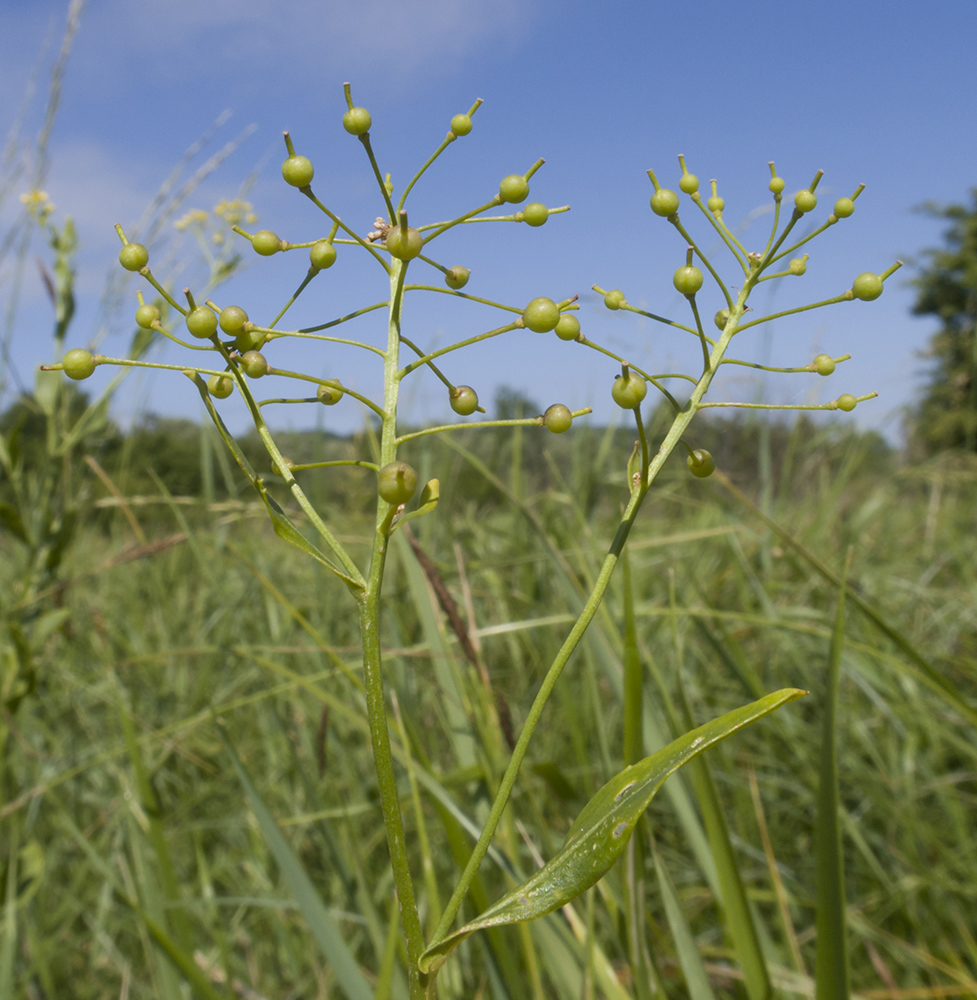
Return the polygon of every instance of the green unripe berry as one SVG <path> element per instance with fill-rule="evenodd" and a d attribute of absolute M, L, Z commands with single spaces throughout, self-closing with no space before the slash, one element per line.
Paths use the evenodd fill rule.
<path fill-rule="evenodd" d="M 843 394 L 836 399 L 836 404 L 839 409 L 846 412 L 851 412 L 856 408 L 857 402 L 856 398 L 851 394 Z"/>
<path fill-rule="evenodd" d="M 546 428 L 555 434 L 563 433 L 569 429 L 572 423 L 572 414 L 568 407 L 562 404 L 553 404 L 548 407 L 543 416 L 543 423 Z"/>
<path fill-rule="evenodd" d="M 677 291 L 686 296 L 694 295 L 703 285 L 703 275 L 700 269 L 692 265 L 685 265 L 676 270 L 673 276 L 673 284 Z"/>
<path fill-rule="evenodd" d="M 457 290 L 463 288 L 468 282 L 471 273 L 469 269 L 460 265 L 456 265 L 448 270 L 445 276 L 445 282 L 448 287 Z"/>
<path fill-rule="evenodd" d="M 607 308 L 611 310 L 618 310 L 626 300 L 623 292 L 619 289 L 612 289 L 605 294 L 604 299 L 604 303 Z"/>
<path fill-rule="evenodd" d="M 450 128 L 451 132 L 456 136 L 460 137 L 468 135 L 472 130 L 472 121 L 469 115 L 465 114 L 457 114 L 451 118 Z"/>
<path fill-rule="evenodd" d="M 690 195 L 698 191 L 699 185 L 699 181 L 697 176 L 692 174 L 684 174 L 679 181 L 679 187 L 682 192 Z"/>
<path fill-rule="evenodd" d="M 675 191 L 663 188 L 656 191 L 652 196 L 650 202 L 652 211 L 657 215 L 663 217 L 667 217 L 678 211 L 679 205 L 679 198 Z"/>
<path fill-rule="evenodd" d="M 235 337 L 242 332 L 244 327 L 249 321 L 248 315 L 244 309 L 235 305 L 230 305 L 221 310 L 219 318 L 219 325 L 222 331 L 227 334 Z"/>
<path fill-rule="evenodd" d="M 454 387 L 449 394 L 449 400 L 452 410 L 459 415 L 467 416 L 475 412 L 478 406 L 478 398 L 476 392 L 469 386 L 463 385 Z"/>
<path fill-rule="evenodd" d="M 545 205 L 537 202 L 529 203 L 521 212 L 522 221 L 533 227 L 538 227 L 544 225 L 548 219 L 549 213 Z"/>
<path fill-rule="evenodd" d="M 730 314 L 728 308 L 718 310 L 714 317 L 714 325 L 721 331 L 725 330 L 726 324 L 728 323 Z"/>
<path fill-rule="evenodd" d="M 256 253 L 263 256 L 270 256 L 278 252 L 282 249 L 282 244 L 280 239 L 273 231 L 263 230 L 254 234 L 252 238 L 252 246 Z"/>
<path fill-rule="evenodd" d="M 781 177 L 773 177 L 767 186 L 769 190 L 776 195 L 782 194 L 786 186 L 785 180 Z"/>
<path fill-rule="evenodd" d="M 817 355 L 813 361 L 814 372 L 822 376 L 829 376 L 836 370 L 836 362 L 828 355 L 823 353 Z"/>
<path fill-rule="evenodd" d="M 62 365 L 66 376 L 74 380 L 82 380 L 88 378 L 94 371 L 96 363 L 91 353 L 81 348 L 69 350 L 62 359 Z"/>
<path fill-rule="evenodd" d="M 194 337 L 203 339 L 211 337 L 216 333 L 218 326 L 218 317 L 208 306 L 198 306 L 189 312 L 185 320 L 187 328 Z"/>
<path fill-rule="evenodd" d="M 372 119 L 370 114 L 367 109 L 360 107 L 354 107 L 344 113 L 342 121 L 344 129 L 349 133 L 356 136 L 362 135 L 368 132 L 372 124 Z"/>
<path fill-rule="evenodd" d="M 318 401 L 325 405 L 330 406 L 337 404 L 342 398 L 345 393 L 339 379 L 328 379 L 324 383 L 319 385 L 317 389 L 317 397 Z"/>
<path fill-rule="evenodd" d="M 394 506 L 399 506 L 408 502 L 413 496 L 416 490 L 417 482 L 417 472 L 409 465 L 400 461 L 387 464 L 378 473 L 378 492 L 382 499 Z"/>
<path fill-rule="evenodd" d="M 567 312 L 561 314 L 560 318 L 554 330 L 558 338 L 565 341 L 573 341 L 577 339 L 580 333 L 580 323 L 578 318 L 572 313 Z"/>
<path fill-rule="evenodd" d="M 220 399 L 224 399 L 228 397 L 232 394 L 234 387 L 234 380 L 230 376 L 224 375 L 212 375 L 208 380 L 207 385 L 209 393 L 214 397 Z"/>
<path fill-rule="evenodd" d="M 528 197 L 529 189 L 529 182 L 521 175 L 512 174 L 505 177 L 500 184 L 499 192 L 502 202 L 517 203 L 521 203 Z"/>
<path fill-rule="evenodd" d="M 154 323 L 160 319 L 160 310 L 154 305 L 145 304 L 138 307 L 135 314 L 135 321 L 137 325 L 145 329 L 151 329 Z"/>
<path fill-rule="evenodd" d="M 423 247 L 423 238 L 419 231 L 411 227 L 402 228 L 394 225 L 387 233 L 385 245 L 392 256 L 403 261 L 408 261 L 420 255 Z"/>
<path fill-rule="evenodd" d="M 806 260 L 803 258 L 795 258 L 790 261 L 788 267 L 791 274 L 799 276 L 804 274 L 806 271 Z"/>
<path fill-rule="evenodd" d="M 337 257 L 337 252 L 332 243 L 328 240 L 320 240 L 311 245 L 309 254 L 311 266 L 318 270 L 326 269 L 332 266 Z"/>
<path fill-rule="evenodd" d="M 136 243 L 129 243 L 121 248 L 119 255 L 119 261 L 123 268 L 130 271 L 138 271 L 142 268 L 147 265 L 149 257 L 148 251 L 142 244 Z"/>
<path fill-rule="evenodd" d="M 855 298 L 865 301 L 872 301 L 878 298 L 883 292 L 883 282 L 880 276 L 871 272 L 864 272 L 856 277 L 853 283 L 852 290 Z"/>
<path fill-rule="evenodd" d="M 255 350 L 249 350 L 242 355 L 240 363 L 243 371 L 250 377 L 256 379 L 268 374 L 270 367 L 264 355 Z"/>
<path fill-rule="evenodd" d="M 264 334 L 254 328 L 251 324 L 247 324 L 235 337 L 235 346 L 241 354 L 257 349 L 264 339 Z"/>
<path fill-rule="evenodd" d="M 625 409 L 633 409 L 637 407 L 647 394 L 647 382 L 643 377 L 633 370 L 629 370 L 627 377 L 623 374 L 617 377 L 612 387 L 612 398 L 617 405 Z"/>
<path fill-rule="evenodd" d="M 707 199 L 707 206 L 710 212 L 722 212 L 725 206 L 725 201 L 721 196 L 713 195 Z"/>
<path fill-rule="evenodd" d="M 314 175 L 314 169 L 310 160 L 303 156 L 289 156 L 283 163 L 281 169 L 283 178 L 289 185 L 300 188 L 310 185 Z"/>
<path fill-rule="evenodd" d="M 845 197 L 837 200 L 834 206 L 833 213 L 837 218 L 846 218 L 851 216 L 855 209 L 854 201 L 850 198 Z"/>
<path fill-rule="evenodd" d="M 523 321 L 526 328 L 538 333 L 545 333 L 555 329 L 560 319 L 560 309 L 552 299 L 545 297 L 537 297 L 528 304 L 523 313 Z"/>
<path fill-rule="evenodd" d="M 705 478 L 711 475 L 715 470 L 715 461 L 710 452 L 704 449 L 696 449 L 687 459 L 687 464 L 692 474 L 698 478 Z"/>
<path fill-rule="evenodd" d="M 811 191 L 807 189 L 802 189 L 795 194 L 794 200 L 796 208 L 803 213 L 807 213 L 813 210 L 817 204 L 817 196 Z"/>

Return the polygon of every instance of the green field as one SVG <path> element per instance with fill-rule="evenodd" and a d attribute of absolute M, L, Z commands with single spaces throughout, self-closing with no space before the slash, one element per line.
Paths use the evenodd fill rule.
<path fill-rule="evenodd" d="M 974 459 L 947 455 L 907 468 L 879 440 L 801 421 L 792 430 L 751 423 L 700 428 L 721 475 L 696 481 L 675 456 L 651 494 L 629 544 L 629 589 L 620 573 L 551 698 L 502 825 L 464 911 L 469 918 L 556 853 L 581 806 L 624 765 L 624 729 L 650 753 L 687 729 L 782 687 L 802 687 L 811 693 L 730 739 L 670 780 L 636 829 L 632 851 L 571 907 L 530 923 L 470 936 L 438 979 L 441 998 L 744 997 L 742 945 L 722 896 L 723 879 L 739 874 L 775 996 L 814 996 L 819 787 L 824 779 L 824 715 L 833 635 L 841 639 L 839 703 L 834 727 L 852 990 L 861 997 L 977 997 L 977 669 L 977 545 Z M 121 448 L 103 459 L 113 492 L 81 461 L 55 484 L 78 500 L 76 528 L 55 556 L 18 541 L 9 487 L 0 547 L 4 697 L 0 770 L 4 927 L 0 994 L 33 998 L 183 997 L 186 986 L 158 943 L 169 939 L 221 995 L 271 998 L 351 996 L 328 950 L 335 930 L 376 997 L 406 997 L 404 961 L 362 694 L 356 613 L 340 583 L 273 535 L 261 502 L 232 472 L 212 432 L 196 432 L 204 446 L 188 465 L 194 497 L 173 470 L 153 485 L 151 452 Z M 416 441 L 411 457 L 422 477 L 442 480 L 438 511 L 411 524 L 420 558 L 399 531 L 389 560 L 382 628 L 391 734 L 422 925 L 430 934 L 487 811 L 516 732 L 542 676 L 579 609 L 626 500 L 627 433 L 581 426 L 558 438 L 540 431 Z M 302 480 L 355 555 L 368 553 L 375 488 L 360 469 L 305 473 Z M 232 747 L 332 918 L 310 929 L 308 902 L 294 892 L 264 832 L 227 744 Z M 363 442 L 296 438 L 293 449 L 351 451 Z M 848 591 L 838 629 L 839 583 L 849 552 Z M 43 467 L 28 484 L 44 497 Z"/>

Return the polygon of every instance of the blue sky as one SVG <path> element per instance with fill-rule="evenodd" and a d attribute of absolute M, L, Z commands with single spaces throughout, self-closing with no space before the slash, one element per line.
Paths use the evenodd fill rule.
<path fill-rule="evenodd" d="M 89 0 L 70 60 L 43 187 L 79 228 L 78 311 L 68 346 L 98 345 L 105 354 L 125 353 L 138 282 L 128 281 L 119 307 L 104 293 L 109 274 L 117 279 L 115 221 L 135 235 L 145 210 L 187 150 L 226 110 L 232 114 L 187 167 L 185 178 L 252 125 L 256 127 L 180 207 L 208 210 L 246 185 L 259 223 L 296 242 L 326 235 L 321 214 L 280 178 L 284 128 L 316 166 L 316 194 L 354 228 L 365 233 L 383 207 L 359 143 L 341 129 L 344 80 L 373 115 L 372 139 L 382 168 L 400 187 L 445 135 L 450 118 L 482 97 L 473 132 L 448 150 L 410 197 L 412 223 L 449 218 L 490 198 L 502 177 L 547 159 L 533 179 L 531 199 L 572 208 L 538 229 L 513 224 L 463 227 L 437 244 L 439 260 L 473 270 L 468 291 L 517 306 L 540 294 L 559 300 L 579 293 L 585 334 L 654 371 L 694 368 L 697 343 L 634 316 L 607 312 L 590 286 L 621 287 L 632 303 L 686 322 L 687 306 L 671 287 L 671 272 L 685 260 L 682 240 L 648 208 L 648 167 L 674 188 L 679 152 L 704 183 L 717 177 L 731 227 L 757 215 L 742 240 L 763 246 L 770 220 L 767 161 L 774 159 L 792 194 L 823 168 L 818 219 L 862 181 L 868 185 L 853 215 L 809 246 L 808 272 L 755 299 L 756 310 L 779 310 L 839 293 L 862 271 L 879 271 L 940 242 L 942 223 L 913 210 L 922 202 L 964 202 L 977 179 L 972 46 L 977 20 L 974 0 L 875 3 L 703 2 L 693 6 L 645 2 L 559 3 L 554 0 L 355 0 Z M 910 317 L 912 267 L 906 266 L 876 303 L 847 303 L 740 335 L 736 356 L 779 366 L 806 364 L 817 351 L 854 356 L 829 379 L 799 375 L 758 380 L 737 368 L 712 397 L 802 403 L 877 390 L 881 399 L 858 407 L 853 419 L 897 436 L 901 414 L 919 384 L 931 320 Z M 500 383 L 520 388 L 541 404 L 593 405 L 600 420 L 618 418 L 608 395 L 615 366 L 576 344 L 521 332 L 451 357 L 444 370 L 456 383 L 470 383 L 488 404 Z M 42 74 L 19 135 L 27 144 L 40 127 L 49 70 L 63 31 L 67 0 L 0 0 L 0 128 L 10 129 L 36 65 Z M 387 296 L 382 272 L 348 250 L 293 309 L 294 325 L 322 322 Z M 245 248 L 246 268 L 213 296 L 267 321 L 301 280 L 307 265 L 294 254 L 262 260 Z M 8 390 L 50 356 L 50 311 L 33 265 L 26 267 L 12 345 Z M 409 303 L 412 336 L 437 346 L 497 325 L 497 314 L 432 298 Z M 191 385 L 177 376 L 136 374 L 120 394 L 116 413 L 125 421 L 141 409 L 197 417 L 201 405 Z M 341 349 L 280 344 L 271 363 L 335 377 L 368 393 L 378 385 L 374 364 Z M 196 287 L 205 274 L 193 244 L 167 221 L 150 247 L 159 278 Z M 446 393 L 434 379 L 420 376 L 404 397 L 414 420 L 436 420 L 448 414 Z M 362 416 L 349 400 L 327 411 L 328 426 L 348 431 Z M 381 319 L 351 324 L 346 334 L 381 343 Z M 0 215 L 0 238 L 15 221 L 20 202 L 9 196 Z M 715 244 L 688 205 L 682 216 L 707 249 Z M 280 424 L 308 425 L 314 417 L 292 407 L 275 417 Z M 167 346 L 153 359 L 182 364 L 186 354 Z M 717 251 L 716 264 L 734 285 L 733 261 Z M 719 308 L 718 293 L 700 294 L 704 314 Z M 12 263 L 8 257 L 0 276 L 8 301 Z M 86 387 L 103 386 L 112 373 L 100 368 Z M 231 404 L 228 422 L 243 427 L 243 415 Z"/>

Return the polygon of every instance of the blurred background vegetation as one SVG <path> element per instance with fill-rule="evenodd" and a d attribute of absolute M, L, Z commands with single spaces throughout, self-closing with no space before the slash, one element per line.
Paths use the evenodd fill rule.
<path fill-rule="evenodd" d="M 392 957 L 393 895 L 362 706 L 346 675 L 357 670 L 357 627 L 338 585 L 274 538 L 262 504 L 236 472 L 212 427 L 146 415 L 130 428 L 112 422 L 113 383 L 95 399 L 59 375 L 41 375 L 19 392 L 4 371 L 0 435 L 0 997 L 182 997 L 184 986 L 131 908 L 132 899 L 187 949 L 214 987 L 245 998 L 340 995 L 247 805 L 214 721 L 216 714 L 380 998 L 404 994 Z M 700 420 L 694 443 L 716 455 L 722 476 L 701 483 L 676 459 L 651 498 L 630 545 L 631 597 L 619 579 L 549 708 L 496 855 L 473 894 L 476 904 L 506 888 L 505 868 L 523 872 L 554 852 L 586 797 L 621 766 L 623 628 L 630 607 L 646 676 L 645 743 L 654 747 L 669 737 L 671 704 L 686 701 L 697 723 L 780 686 L 809 687 L 812 696 L 711 752 L 719 796 L 778 995 L 814 995 L 814 827 L 826 669 L 838 593 L 824 566 L 837 574 L 851 550 L 849 610 L 842 661 L 839 780 L 853 990 L 864 998 L 977 997 L 977 748 L 972 721 L 977 700 L 977 199 L 972 206 L 928 207 L 951 222 L 944 247 L 926 253 L 917 272 L 917 313 L 938 316 L 927 383 L 908 421 L 905 449 L 836 421 Z M 467 850 L 465 827 L 480 823 L 507 739 L 580 604 L 625 494 L 630 432 L 578 424 L 566 435 L 490 431 L 415 442 L 411 462 L 443 485 L 437 515 L 416 522 L 416 548 L 395 547 L 387 592 L 387 670 L 397 692 L 398 741 L 428 777 L 409 820 L 417 871 L 424 871 L 428 924 Z M 639 830 L 650 852 L 640 882 L 650 980 L 664 997 L 744 997 L 692 781 L 677 775 Z M 631 878 L 621 864 L 579 904 L 576 923 L 557 913 L 520 930 L 473 938 L 442 976 L 443 997 L 642 997 L 623 913 Z M 53 354 L 59 356 L 73 317 L 74 228 L 41 197 L 47 130 L 22 157 L 6 157 L 0 196 L 26 192 L 22 213 L 0 239 L 7 301 L 15 301 L 35 237 L 47 246 L 40 263 L 51 298 Z M 366 547 L 375 491 L 369 473 L 349 468 L 302 474 L 311 500 L 332 513 L 345 542 Z M 313 430 L 278 435 L 283 452 L 296 463 L 362 455 L 371 449 L 370 426 L 348 438 Z M 499 416 L 540 411 L 537 402 L 503 389 L 494 403 Z M 215 286 L 237 266 L 219 247 L 206 263 Z M 261 445 L 249 436 L 241 444 L 256 468 L 274 481 Z M 486 740 L 479 697 L 487 698 L 498 729 Z M 60 87 L 57 70 L 47 116 L 53 122 Z"/>

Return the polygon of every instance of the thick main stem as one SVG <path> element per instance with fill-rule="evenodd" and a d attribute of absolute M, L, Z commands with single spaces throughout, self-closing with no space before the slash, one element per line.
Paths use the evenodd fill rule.
<path fill-rule="evenodd" d="M 384 566 L 389 540 L 389 505 L 379 500 L 372 555 L 365 594 L 360 602 L 360 621 L 369 727 L 382 811 L 408 957 L 408 981 L 411 1000 L 424 1000 L 428 978 L 418 969 L 418 959 L 424 947 L 424 937 L 417 910 L 391 750 L 383 684 L 380 633 L 380 599 Z M 381 439 L 380 467 L 396 459 L 396 412 L 399 384 L 398 378 L 400 333 L 405 265 L 394 259 L 391 269 L 391 292 L 385 370 L 384 418 Z"/>

